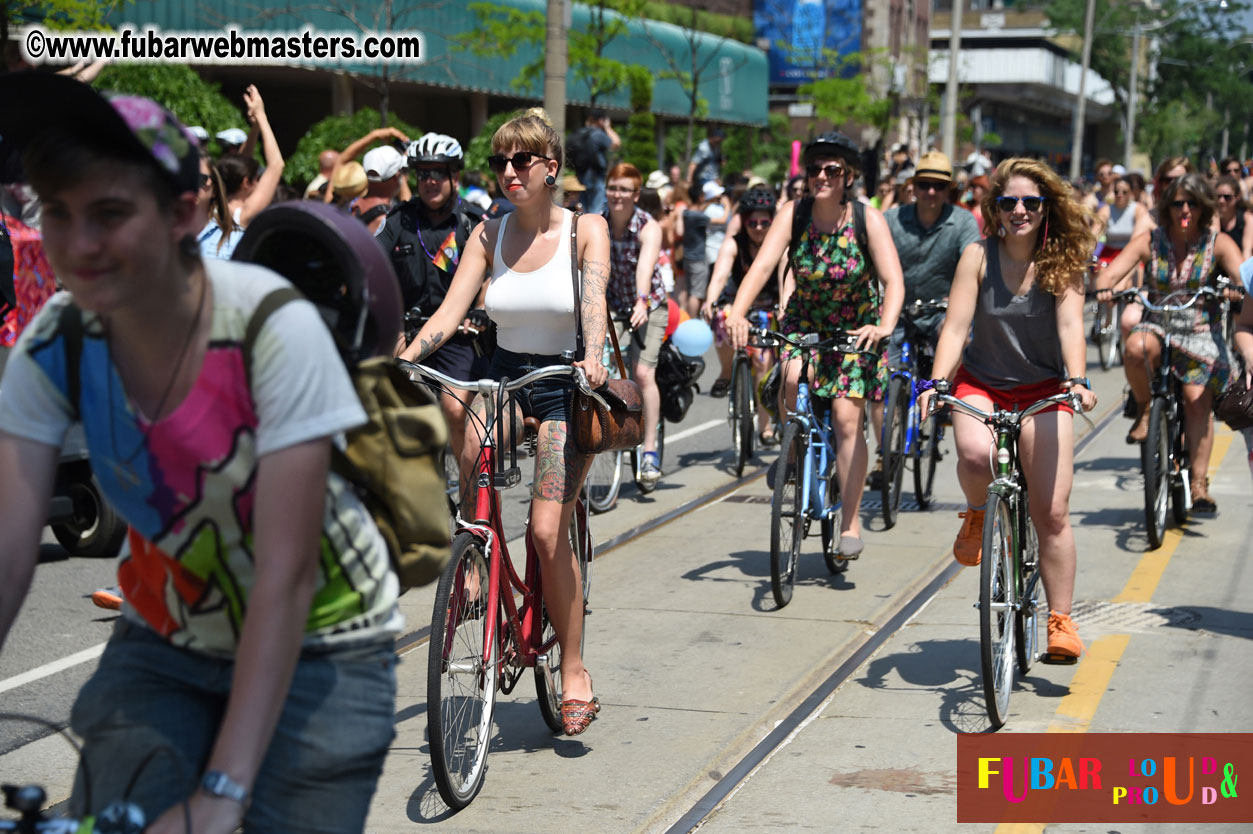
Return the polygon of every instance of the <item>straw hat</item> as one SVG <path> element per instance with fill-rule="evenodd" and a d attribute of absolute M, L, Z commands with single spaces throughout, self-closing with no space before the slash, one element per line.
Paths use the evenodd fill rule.
<path fill-rule="evenodd" d="M 951 162 L 945 153 L 932 150 L 924 154 L 919 161 L 913 175 L 914 180 L 918 178 L 949 183 L 953 183 L 953 170 Z"/>
<path fill-rule="evenodd" d="M 335 172 L 332 183 L 335 196 L 340 199 L 353 199 L 365 193 L 368 186 L 367 174 L 361 163 L 353 161 L 340 166 Z"/>

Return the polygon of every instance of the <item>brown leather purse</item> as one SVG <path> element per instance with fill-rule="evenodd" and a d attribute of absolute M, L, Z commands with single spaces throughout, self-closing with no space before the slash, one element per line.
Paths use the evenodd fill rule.
<path fill-rule="evenodd" d="M 606 385 L 596 391 L 607 403 L 608 407 L 576 388 L 573 393 L 571 421 L 574 443 L 581 453 L 587 454 L 630 449 L 642 442 L 643 434 L 642 398 L 639 386 L 627 376 L 613 322 L 606 315 L 606 323 L 620 377 L 608 379 Z M 577 356 L 582 357 L 586 355 L 583 332 L 581 306 L 581 286 L 577 245 L 577 226 L 581 213 L 576 212 L 571 222 L 571 265 L 577 327 Z"/>
<path fill-rule="evenodd" d="M 1245 384 L 1245 373 L 1239 372 L 1231 382 L 1227 390 L 1214 399 L 1214 411 L 1216 416 L 1225 422 L 1232 430 L 1237 431 L 1253 427 L 1253 392 Z M 1233 367 L 1233 375 L 1239 371 L 1239 367 Z"/>

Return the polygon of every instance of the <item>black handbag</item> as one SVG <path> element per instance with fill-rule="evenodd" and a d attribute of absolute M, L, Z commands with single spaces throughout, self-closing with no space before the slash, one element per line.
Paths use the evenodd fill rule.
<path fill-rule="evenodd" d="M 1214 414 L 1233 430 L 1237 431 L 1253 427 L 1253 392 L 1246 386 L 1244 373 L 1239 373 L 1224 392 L 1214 399 Z"/>

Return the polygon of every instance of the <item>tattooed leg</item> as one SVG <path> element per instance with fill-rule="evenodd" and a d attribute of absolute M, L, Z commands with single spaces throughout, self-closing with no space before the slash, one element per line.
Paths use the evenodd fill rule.
<path fill-rule="evenodd" d="M 563 699 L 589 700 L 592 695 L 590 681 L 583 664 L 581 653 L 583 610 L 580 573 L 567 534 L 578 493 L 592 457 L 579 454 L 569 436 L 569 425 L 563 421 L 546 421 L 540 427 L 535 479 L 532 494 L 530 527 L 533 542 L 540 560 L 544 599 L 561 648 L 562 665 Z"/>

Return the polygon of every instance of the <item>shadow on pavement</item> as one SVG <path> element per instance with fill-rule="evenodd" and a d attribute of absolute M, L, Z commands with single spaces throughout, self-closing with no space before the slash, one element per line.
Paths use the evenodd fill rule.
<path fill-rule="evenodd" d="M 1149 612 L 1165 617 L 1164 627 L 1194 631 L 1201 631 L 1253 640 L 1253 613 L 1216 608 L 1208 606 L 1197 606 L 1187 605 L 1186 611 L 1196 614 L 1200 620 L 1190 620 L 1186 622 L 1179 622 L 1171 618 L 1169 609 L 1154 609 Z"/>
<path fill-rule="evenodd" d="M 40 544 L 38 559 L 38 563 L 42 564 L 66 561 L 70 558 L 69 553 L 58 544 L 48 544 Z"/>
<path fill-rule="evenodd" d="M 987 732 L 990 728 L 985 706 L 977 632 L 972 629 L 972 638 L 962 640 L 940 639 L 910 643 L 908 650 L 879 656 L 868 665 L 864 675 L 855 681 L 868 689 L 906 691 L 930 690 L 938 696 L 937 717 L 941 724 L 954 733 Z M 1014 697 L 1059 698 L 1069 693 L 1069 688 L 1032 675 L 1022 676 L 1015 671 Z M 888 682 L 893 673 L 904 682 L 904 686 Z"/>
<path fill-rule="evenodd" d="M 774 603 L 771 587 L 770 555 L 768 551 L 751 550 L 728 553 L 726 559 L 709 562 L 682 574 L 683 579 L 695 581 L 742 582 L 744 577 L 761 581 L 755 589 L 751 606 L 755 611 L 768 612 L 779 610 Z M 816 535 L 807 538 L 800 557 L 794 584 L 797 590 L 808 587 L 821 587 L 836 590 L 851 590 L 856 588 L 856 583 L 848 580 L 846 571 L 833 575 L 827 569 L 820 550 L 820 540 Z M 743 577 L 719 576 L 713 575 L 726 568 L 738 569 Z"/>

